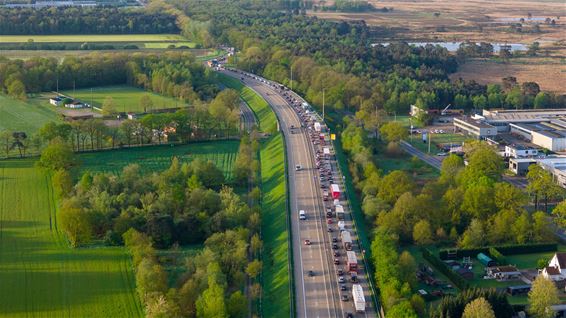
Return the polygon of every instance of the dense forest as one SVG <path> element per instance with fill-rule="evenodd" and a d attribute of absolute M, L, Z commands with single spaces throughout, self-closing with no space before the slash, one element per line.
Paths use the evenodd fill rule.
<path fill-rule="evenodd" d="M 536 83 L 518 83 L 511 78 L 500 85 L 481 85 L 475 82 L 458 81 L 450 82 L 447 75 L 457 70 L 459 60 L 465 58 L 465 54 L 458 56 L 450 54 L 446 49 L 438 46 L 412 47 L 405 43 L 372 46 L 386 30 L 367 26 L 363 21 L 353 22 L 335 22 L 304 16 L 298 8 L 286 11 L 289 5 L 284 2 L 260 3 L 249 1 L 238 1 L 227 3 L 223 1 L 207 1 L 205 6 L 201 1 L 172 1 L 194 22 L 195 34 L 205 34 L 209 42 L 211 37 L 214 43 L 229 43 L 243 52 L 232 60 L 239 67 L 290 85 L 291 69 L 293 70 L 293 87 L 315 105 L 322 105 L 322 91 L 325 90 L 326 105 L 339 111 L 347 110 L 353 112 L 361 108 L 382 109 L 389 113 L 408 113 L 410 104 L 414 104 L 424 109 L 442 109 L 448 104 L 467 110 L 502 107 L 509 108 L 537 108 L 558 107 L 566 105 L 566 98 L 541 91 Z"/>
<path fill-rule="evenodd" d="M 169 33 L 179 33 L 175 16 L 165 12 L 151 12 L 141 9 L 127 9 L 108 7 L 46 7 L 42 8 L 3 8 L 0 12 L 0 34 L 7 35 L 43 35 L 66 34 L 146 34 Z"/>
<path fill-rule="evenodd" d="M 133 257 L 133 263 L 136 276 L 136 289 L 149 317 L 247 317 L 249 311 L 248 302 L 257 299 L 260 289 L 257 281 L 263 264 L 257 258 L 263 242 L 259 238 L 261 218 L 258 208 L 260 192 L 255 186 L 259 172 L 249 162 L 257 160 L 258 143 L 253 134 L 242 138 L 234 173 L 236 177 L 234 185 L 251 185 L 249 193 L 243 196 L 236 194 L 225 179 L 223 173 L 213 163 L 198 160 L 182 163 L 173 157 L 170 167 L 162 172 L 144 175 L 138 165 L 134 164 L 125 167 L 120 174 L 84 172 L 76 184 L 70 172 L 73 162 L 69 147 L 60 137 L 55 137 L 42 154 L 38 165 L 51 171 L 53 184 L 57 196 L 62 200 L 57 222 L 72 246 L 84 246 L 100 240 L 109 245 L 126 245 Z M 189 244 L 203 246 L 191 257 L 186 259 L 186 264 L 178 264 L 174 253 L 179 253 L 179 246 Z M 168 257 L 160 257 L 158 249 L 169 249 Z M 180 275 L 169 269 L 178 265 L 184 272 Z M 62 161 L 68 162 L 68 166 L 61 166 Z"/>
<path fill-rule="evenodd" d="M 200 99 L 210 99 L 218 92 L 218 88 L 210 71 L 201 64 L 195 61 L 194 56 L 185 52 L 169 52 L 161 55 L 137 53 L 129 55 L 124 53 L 118 54 L 96 54 L 83 57 L 67 57 L 60 63 L 56 58 L 33 58 L 25 61 L 0 58 L 0 88 L 6 93 L 16 98 L 25 99 L 28 93 L 35 93 L 66 89 L 121 84 L 129 84 L 164 95 L 178 98 L 183 101 L 191 104 Z"/>

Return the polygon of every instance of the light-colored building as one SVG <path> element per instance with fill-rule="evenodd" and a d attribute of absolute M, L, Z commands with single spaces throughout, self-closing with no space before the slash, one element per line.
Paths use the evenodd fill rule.
<path fill-rule="evenodd" d="M 552 157 L 550 158 L 540 159 L 536 161 L 542 168 L 551 173 L 556 183 L 565 188 L 566 188 L 566 157 Z"/>
<path fill-rule="evenodd" d="M 494 126 L 489 124 L 484 121 L 480 120 L 475 120 L 471 118 L 454 118 L 454 125 L 457 131 L 459 131 L 469 135 L 471 135 L 478 139 L 484 139 L 493 137 L 497 135 L 497 128 Z"/>
<path fill-rule="evenodd" d="M 517 145 L 509 145 L 505 146 L 505 154 L 504 152 L 505 157 L 510 158 L 525 158 L 537 156 L 539 153 L 538 149 L 523 145 L 519 144 L 515 144 Z"/>
<path fill-rule="evenodd" d="M 66 108 L 75 109 L 80 109 L 88 107 L 88 105 L 79 101 L 76 101 L 76 100 L 69 103 L 68 103 L 64 105 Z"/>
<path fill-rule="evenodd" d="M 60 96 L 57 96 L 50 98 L 49 103 L 55 106 L 60 106 L 62 102 L 64 99 L 64 97 Z"/>
<path fill-rule="evenodd" d="M 559 281 L 566 280 L 566 253 L 562 252 L 563 253 L 555 253 L 551 260 L 549 262 L 548 266 L 541 270 L 541 274 L 546 278 L 556 282 Z"/>

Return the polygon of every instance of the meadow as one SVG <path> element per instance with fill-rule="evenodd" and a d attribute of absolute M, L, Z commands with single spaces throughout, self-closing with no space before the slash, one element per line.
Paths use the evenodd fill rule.
<path fill-rule="evenodd" d="M 158 109 L 178 107 L 184 105 L 176 99 L 149 92 L 139 88 L 125 85 L 117 85 L 115 86 L 105 86 L 63 91 L 62 93 L 93 105 L 93 106 L 101 108 L 106 97 L 112 97 L 117 111 L 122 112 L 140 112 L 149 111 L 153 109 Z M 144 110 L 140 105 L 140 99 L 145 95 L 149 95 L 153 103 L 152 109 Z"/>
<path fill-rule="evenodd" d="M 135 283 L 130 258 L 124 248 L 106 247 L 70 249 L 62 233 L 58 231 L 56 218 L 57 201 L 54 195 L 49 175 L 34 167 L 34 160 L 0 160 L 0 280 L 2 284 L 0 291 L 0 317 L 143 317 L 142 307 L 135 292 Z"/>
<path fill-rule="evenodd" d="M 261 172 L 262 212 L 262 239 L 264 243 L 262 254 L 263 263 L 261 284 L 263 292 L 262 307 L 262 315 L 266 317 L 287 317 L 291 315 L 292 289 L 291 274 L 289 266 L 292 262 L 290 250 L 290 239 L 288 225 L 289 218 L 287 203 L 287 181 L 285 177 L 285 147 L 282 133 L 277 133 L 261 142 L 260 155 Z M 217 74 L 224 85 L 239 91 L 241 97 L 251 108 L 259 122 L 259 128 L 263 131 L 276 131 L 277 119 L 275 114 L 267 102 L 251 89 L 245 86 L 238 80 L 222 74 Z"/>
<path fill-rule="evenodd" d="M 29 99 L 26 101 L 17 100 L 4 95 L 0 95 L 0 131 L 5 129 L 11 131 L 25 131 L 28 135 L 36 132 L 46 123 L 50 121 L 56 121 L 60 120 L 58 115 L 54 108 L 49 105 L 47 101 L 47 97 L 40 97 Z"/>
<path fill-rule="evenodd" d="M 143 173 L 166 170 L 170 165 L 173 157 L 177 157 L 181 163 L 199 159 L 207 161 L 212 161 L 222 171 L 229 182 L 232 178 L 234 163 L 236 159 L 239 147 L 239 141 L 235 140 L 227 140 L 225 141 L 203 142 L 181 145 L 170 145 L 139 147 L 124 149 L 79 154 L 78 159 L 80 162 L 80 171 L 120 173 L 123 168 L 129 164 L 134 163 L 139 164 Z"/>
<path fill-rule="evenodd" d="M 0 38 L 0 43 L 22 43 L 31 41 L 41 43 L 45 43 L 84 42 L 165 42 L 172 42 L 187 41 L 183 36 L 176 34 L 109 34 L 107 35 L 2 35 Z"/>

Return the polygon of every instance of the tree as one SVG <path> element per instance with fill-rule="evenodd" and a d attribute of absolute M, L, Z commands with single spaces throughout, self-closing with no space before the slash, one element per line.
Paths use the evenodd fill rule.
<path fill-rule="evenodd" d="M 532 228 L 534 240 L 538 242 L 548 242 L 554 240 L 554 235 L 551 224 L 552 223 L 549 217 L 546 213 L 541 211 L 538 211 L 532 214 Z"/>
<path fill-rule="evenodd" d="M 92 236 L 92 228 L 90 215 L 80 207 L 80 203 L 75 198 L 63 201 L 58 217 L 58 220 L 61 227 L 66 234 L 69 241 L 72 247 L 76 247 L 89 242 Z"/>
<path fill-rule="evenodd" d="M 116 113 L 116 106 L 114 101 L 112 97 L 111 96 L 107 96 L 104 100 L 102 106 L 102 114 L 105 116 L 110 116 Z"/>
<path fill-rule="evenodd" d="M 162 266 L 153 259 L 151 258 L 144 258 L 138 265 L 136 269 L 136 287 L 140 298 L 145 302 L 147 301 L 149 296 L 155 293 L 164 294 L 167 289 L 167 275 Z"/>
<path fill-rule="evenodd" d="M 534 108 L 540 109 L 544 108 L 548 108 L 550 107 L 552 102 L 549 94 L 544 92 L 540 92 L 535 96 L 534 103 Z"/>
<path fill-rule="evenodd" d="M 508 183 L 504 182 L 494 184 L 494 199 L 496 207 L 501 210 L 507 209 L 517 211 L 524 207 L 528 203 L 528 199 L 524 192 L 520 189 Z"/>
<path fill-rule="evenodd" d="M 429 222 L 425 220 L 422 220 L 415 224 L 413 231 L 413 239 L 417 245 L 424 245 L 431 244 L 433 240 L 431 227 Z"/>
<path fill-rule="evenodd" d="M 386 317 L 387 318 L 416 318 L 418 317 L 416 313 L 412 307 L 410 302 L 406 300 L 392 306 L 387 312 Z"/>
<path fill-rule="evenodd" d="M 461 238 L 458 243 L 458 246 L 462 248 L 469 248 L 480 247 L 484 245 L 485 241 L 485 235 L 484 226 L 481 221 L 477 219 L 473 219 L 469 226 L 463 234 Z"/>
<path fill-rule="evenodd" d="M 459 156 L 451 154 L 442 161 L 441 172 L 441 178 L 444 180 L 453 180 L 460 171 L 465 167 L 463 158 Z"/>
<path fill-rule="evenodd" d="M 52 171 L 68 169 L 74 164 L 74 160 L 73 153 L 69 145 L 60 138 L 58 137 L 51 141 L 47 147 L 42 151 L 41 156 L 37 164 L 41 167 Z"/>
<path fill-rule="evenodd" d="M 406 127 L 404 127 L 401 123 L 393 121 L 392 121 L 385 124 L 380 128 L 380 132 L 388 142 L 397 142 L 406 138 L 408 134 Z"/>
<path fill-rule="evenodd" d="M 8 95 L 21 100 L 26 100 L 27 98 L 25 86 L 20 80 L 14 80 L 8 85 L 7 90 Z"/>
<path fill-rule="evenodd" d="M 139 103 L 141 110 L 142 108 L 145 114 L 146 112 L 147 114 L 148 110 L 152 110 L 154 104 L 149 94 L 144 94 L 140 99 Z"/>
<path fill-rule="evenodd" d="M 52 181 L 55 191 L 56 195 L 60 198 L 68 197 L 71 193 L 73 188 L 73 183 L 71 175 L 68 170 L 59 169 L 55 172 L 52 177 Z"/>
<path fill-rule="evenodd" d="M 552 212 L 552 214 L 554 217 L 554 221 L 557 225 L 561 227 L 566 228 L 566 200 L 564 200 L 555 206 L 555 207 Z"/>
<path fill-rule="evenodd" d="M 536 318 L 550 318 L 554 317 L 555 313 L 550 307 L 559 303 L 558 291 L 554 283 L 546 278 L 542 275 L 538 275 L 532 285 L 531 290 L 528 295 L 528 301 L 529 305 L 527 310 L 529 314 Z"/>
<path fill-rule="evenodd" d="M 394 204 L 399 197 L 404 193 L 412 191 L 414 187 L 414 184 L 412 180 L 406 172 L 398 170 L 395 170 L 381 179 L 378 195 L 379 199 L 380 198 L 389 204 Z"/>
<path fill-rule="evenodd" d="M 196 302 L 196 309 L 198 318 L 227 318 L 228 314 L 225 302 L 224 291 L 225 288 L 213 280 L 215 279 L 208 278 L 208 287 L 201 295 Z"/>
<path fill-rule="evenodd" d="M 261 272 L 262 266 L 262 262 L 256 259 L 249 263 L 246 269 L 246 273 L 250 278 L 255 279 Z"/>
<path fill-rule="evenodd" d="M 229 317 L 234 318 L 244 318 L 248 316 L 248 302 L 247 298 L 243 295 L 241 291 L 237 291 L 232 293 L 229 298 L 226 305 L 227 306 L 227 310 Z"/>
<path fill-rule="evenodd" d="M 488 302 L 482 297 L 475 299 L 471 302 L 466 305 L 462 318 L 496 318 L 495 314 L 489 302 Z"/>
<path fill-rule="evenodd" d="M 407 282 L 413 288 L 415 288 L 417 284 L 417 281 L 415 273 L 417 272 L 417 265 L 412 255 L 407 251 L 403 251 L 400 255 L 398 260 L 399 272 L 400 281 Z"/>
<path fill-rule="evenodd" d="M 10 157 L 9 156 L 10 150 L 12 143 L 11 141 L 12 135 L 8 130 L 4 130 L 0 132 L 0 147 L 4 153 L 6 158 Z"/>

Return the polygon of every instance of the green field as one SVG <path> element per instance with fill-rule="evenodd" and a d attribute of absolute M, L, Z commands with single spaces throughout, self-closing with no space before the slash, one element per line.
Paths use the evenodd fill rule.
<path fill-rule="evenodd" d="M 135 284 L 129 255 L 121 248 L 110 247 L 70 249 L 56 227 L 56 203 L 48 176 L 34 167 L 34 160 L 0 160 L 0 282 L 0 317 L 142 317 L 143 312 L 135 290 Z"/>
<path fill-rule="evenodd" d="M 6 129 L 10 131 L 25 131 L 28 135 L 34 133 L 47 122 L 60 120 L 57 113 L 49 104 L 46 99 L 38 98 L 31 99 L 25 102 L 8 97 L 4 95 L 0 95 L 0 130 Z"/>
<path fill-rule="evenodd" d="M 74 42 L 155 42 L 177 42 L 181 41 L 186 42 L 186 40 L 183 36 L 176 34 L 111 34 L 107 35 L 2 35 L 0 38 L 0 43 L 19 43 L 28 42 L 30 39 L 34 42 L 49 42 L 53 43 Z"/>
<path fill-rule="evenodd" d="M 236 159 L 239 147 L 239 141 L 235 140 L 207 142 L 171 146 L 167 145 L 159 146 L 137 147 L 126 149 L 86 153 L 78 155 L 82 171 L 103 172 L 119 173 L 126 166 L 132 163 L 136 163 L 140 165 L 142 172 L 146 172 L 161 171 L 167 169 L 170 165 L 173 157 L 177 157 L 181 163 L 199 159 L 215 163 L 223 172 L 227 180 L 231 180 L 233 171 L 233 166 Z"/>
<path fill-rule="evenodd" d="M 261 143 L 260 155 L 261 167 L 262 215 L 262 239 L 264 243 L 262 254 L 263 267 L 262 272 L 262 288 L 263 292 L 262 307 L 262 317 L 291 317 L 291 302 L 295 300 L 291 299 L 291 275 L 289 266 L 291 259 L 289 240 L 287 197 L 286 193 L 287 189 L 285 174 L 285 152 L 283 136 L 279 132 Z M 239 91 L 241 96 L 255 114 L 259 121 L 259 127 L 264 131 L 276 131 L 277 121 L 275 114 L 267 102 L 252 90 L 242 85 L 238 80 L 218 73 L 223 84 Z"/>
<path fill-rule="evenodd" d="M 101 107 L 106 97 L 111 96 L 116 106 L 116 110 L 120 112 L 143 112 L 144 110 L 139 104 L 141 97 L 147 94 L 150 96 L 153 103 L 153 109 L 157 109 L 170 108 L 182 106 L 176 99 L 167 97 L 140 89 L 135 87 L 124 85 L 119 85 L 115 86 L 105 86 L 64 91 L 62 93 L 73 97 L 87 103 L 91 104 L 96 107 Z"/>

